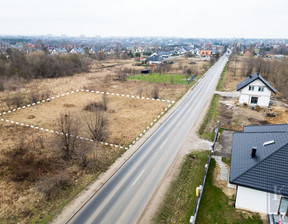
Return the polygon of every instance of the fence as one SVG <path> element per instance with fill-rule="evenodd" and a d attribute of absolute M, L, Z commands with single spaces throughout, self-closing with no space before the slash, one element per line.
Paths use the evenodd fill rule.
<path fill-rule="evenodd" d="M 195 224 L 198 211 L 200 204 L 201 199 L 205 184 L 207 176 L 210 163 L 212 154 L 214 150 L 215 144 L 217 140 L 218 136 L 219 124 L 219 120 L 217 123 L 217 126 L 215 130 L 215 134 L 213 143 L 210 150 L 208 160 L 206 164 L 205 165 L 205 170 L 201 185 L 199 187 L 197 191 L 198 191 L 198 194 L 196 203 L 195 208 L 193 214 L 190 218 L 190 224 Z"/>

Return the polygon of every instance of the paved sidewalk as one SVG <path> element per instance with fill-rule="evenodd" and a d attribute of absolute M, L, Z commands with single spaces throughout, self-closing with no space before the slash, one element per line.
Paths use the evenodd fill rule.
<path fill-rule="evenodd" d="M 222 161 L 222 157 L 221 156 L 217 156 L 213 155 L 212 158 L 214 158 L 216 162 L 220 167 L 221 171 L 220 178 L 220 180 L 224 181 L 228 181 L 228 176 L 229 172 L 226 166 Z"/>

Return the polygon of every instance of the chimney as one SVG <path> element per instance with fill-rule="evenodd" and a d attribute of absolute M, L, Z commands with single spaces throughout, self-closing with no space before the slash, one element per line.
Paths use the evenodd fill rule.
<path fill-rule="evenodd" d="M 253 158 L 257 157 L 256 156 L 257 147 L 252 147 L 251 157 Z"/>

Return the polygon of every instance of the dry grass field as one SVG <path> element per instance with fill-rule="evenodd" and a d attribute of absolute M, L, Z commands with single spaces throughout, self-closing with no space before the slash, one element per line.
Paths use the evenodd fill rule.
<path fill-rule="evenodd" d="M 183 70 L 190 68 L 191 70 L 200 75 L 206 72 L 210 66 L 210 62 L 209 61 L 201 60 L 195 60 L 182 57 L 172 60 L 174 61 L 174 64 L 172 65 L 172 69 L 174 73 L 179 74 L 183 73 Z"/>
<path fill-rule="evenodd" d="M 63 140 L 60 136 L 55 134 L 1 121 L 0 128 L 0 223 L 46 223 L 66 205 L 72 198 L 110 166 L 124 151 L 124 149 L 100 145 L 95 143 L 78 139 L 75 143 L 70 159 L 65 158 Z M 6 84 L 5 92 L 0 92 L 0 113 L 15 108 L 25 106 L 32 103 L 78 89 L 84 89 L 153 98 L 153 91 L 157 88 L 161 99 L 167 98 L 171 101 L 176 101 L 187 91 L 188 85 L 143 82 L 135 80 L 119 81 L 118 76 L 121 71 L 129 69 L 136 73 L 145 67 L 139 66 L 134 66 L 136 60 L 93 61 L 89 72 L 77 74 L 72 76 L 49 79 L 42 79 L 24 80 L 20 78 L 11 79 Z M 104 141 L 125 146 L 131 143 L 165 108 L 165 102 L 137 99 L 119 96 L 106 95 L 108 100 L 108 108 L 105 113 L 108 119 L 108 138 Z M 79 125 L 79 136 L 90 137 L 85 127 L 86 119 L 93 113 L 83 109 L 89 104 L 102 101 L 103 94 L 77 92 L 43 103 L 3 115 L 0 118 L 53 130 L 58 130 L 59 118 L 61 113 L 72 114 L 77 117 Z M 183 74 L 183 70 L 194 66 L 200 76 L 210 63 L 197 61 L 196 64 L 189 64 L 188 59 L 176 59 L 169 74 Z"/>
<path fill-rule="evenodd" d="M 241 56 L 237 56 L 233 55 L 230 57 L 229 64 L 229 65 L 225 75 L 225 80 L 223 86 L 223 90 L 226 91 L 236 91 L 236 85 L 247 77 L 243 76 L 243 72 L 244 64 L 248 62 L 245 61 L 249 60 L 249 57 Z"/>
<path fill-rule="evenodd" d="M 109 95 L 108 98 L 108 111 L 107 109 L 109 136 L 107 142 L 115 144 L 126 145 L 130 143 L 135 138 L 165 109 L 165 102 L 131 98 L 120 96 L 113 96 Z M 92 112 L 83 109 L 92 102 L 101 102 L 103 95 L 95 93 L 78 92 L 76 93 L 57 98 L 48 102 L 22 109 L 18 111 L 3 115 L 3 118 L 13 121 L 21 122 L 23 123 L 48 129 L 60 131 L 57 126 L 61 114 L 75 114 L 80 121 L 81 124 L 79 136 L 87 138 L 91 138 L 85 128 L 85 124 L 90 116 L 92 116 Z"/>

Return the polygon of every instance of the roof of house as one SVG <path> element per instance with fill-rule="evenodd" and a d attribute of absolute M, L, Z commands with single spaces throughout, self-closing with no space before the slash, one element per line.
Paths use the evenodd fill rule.
<path fill-rule="evenodd" d="M 244 132 L 248 133 L 249 132 L 288 132 L 288 124 L 274 124 L 270 125 L 258 125 L 244 126 Z"/>
<path fill-rule="evenodd" d="M 70 52 L 74 50 L 75 51 L 79 54 L 81 54 L 85 52 L 83 48 L 73 48 Z"/>
<path fill-rule="evenodd" d="M 67 53 L 67 50 L 64 48 L 55 48 L 54 50 L 58 52 L 59 53 Z"/>
<path fill-rule="evenodd" d="M 99 51 L 99 48 L 97 47 L 92 47 L 89 49 L 96 52 Z"/>
<path fill-rule="evenodd" d="M 262 77 L 259 73 L 254 73 L 256 74 L 251 75 L 244 80 L 237 84 L 237 91 L 239 91 L 240 90 L 254 81 L 258 79 L 262 81 L 270 90 L 276 94 L 276 90 Z"/>
<path fill-rule="evenodd" d="M 183 48 L 181 48 L 176 51 L 179 53 L 185 53 L 187 51 Z"/>
<path fill-rule="evenodd" d="M 200 52 L 201 56 L 203 54 L 207 55 L 208 53 L 209 55 L 213 52 L 210 50 L 201 50 Z"/>
<path fill-rule="evenodd" d="M 150 56 L 147 60 L 148 61 L 163 61 L 163 58 L 159 56 L 155 55 Z"/>
<path fill-rule="evenodd" d="M 238 133 L 234 133 L 233 138 L 230 175 L 230 183 L 267 192 L 280 194 L 288 196 L 288 128 L 287 123 L 282 125 L 244 126 L 244 132 Z M 251 158 L 252 147 L 256 147 L 257 149 L 255 158 Z M 276 188 L 278 192 L 274 192 Z"/>
<path fill-rule="evenodd" d="M 158 51 L 157 54 L 159 56 L 163 56 L 171 54 L 167 51 Z"/>

